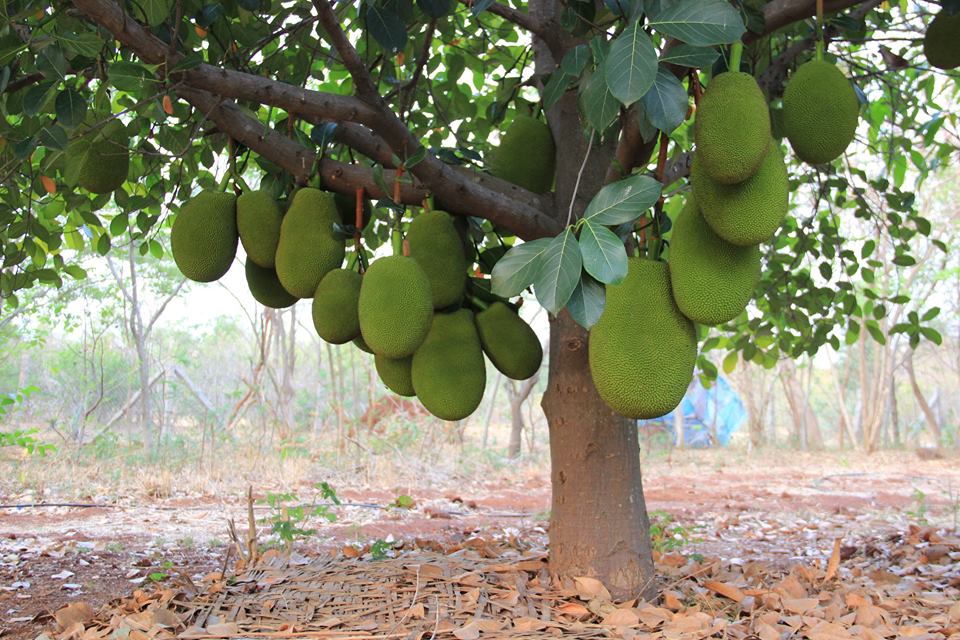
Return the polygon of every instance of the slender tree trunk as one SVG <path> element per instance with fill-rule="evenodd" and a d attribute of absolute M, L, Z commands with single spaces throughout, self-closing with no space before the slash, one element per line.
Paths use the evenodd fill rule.
<path fill-rule="evenodd" d="M 539 379 L 539 372 L 527 380 L 523 381 L 518 390 L 515 382 L 511 381 L 505 386 L 509 397 L 511 413 L 511 430 L 508 448 L 508 457 L 513 459 L 520 456 L 522 443 L 522 434 L 524 426 L 523 406 Z"/>
<path fill-rule="evenodd" d="M 636 422 L 615 413 L 605 405 L 594 388 L 587 363 L 587 335 L 565 311 L 551 321 L 550 362 L 549 384 L 543 400 L 543 407 L 549 423 L 553 494 L 550 530 L 550 559 L 552 572 L 564 576 L 591 576 L 599 578 L 615 596 L 652 596 L 656 589 L 649 537 L 649 523 L 643 495 Z"/>
<path fill-rule="evenodd" d="M 938 418 L 923 393 L 920 387 L 916 376 L 913 359 L 915 350 L 911 349 L 907 354 L 906 365 L 912 390 L 919 406 L 931 431 L 936 446 L 940 447 L 941 441 L 941 430 Z"/>

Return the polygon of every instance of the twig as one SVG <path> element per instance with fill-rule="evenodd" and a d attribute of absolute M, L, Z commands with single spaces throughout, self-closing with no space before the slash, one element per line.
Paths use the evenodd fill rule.
<path fill-rule="evenodd" d="M 568 210 L 568 214 L 565 226 L 569 226 L 571 223 L 574 205 L 583 173 L 592 148 L 593 138 L 594 140 L 595 130 L 591 130 L 591 134 L 589 139 L 587 148 L 580 168 L 578 173 L 573 192 L 571 196 L 570 202 Z"/>

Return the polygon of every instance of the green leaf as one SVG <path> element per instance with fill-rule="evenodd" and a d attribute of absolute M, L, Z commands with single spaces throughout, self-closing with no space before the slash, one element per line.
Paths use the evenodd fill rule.
<path fill-rule="evenodd" d="M 643 30 L 638 21 L 634 23 L 612 42 L 610 51 L 604 63 L 604 73 L 610 93 L 626 106 L 642 98 L 652 86 L 657 72 L 657 53 L 650 38 Z"/>
<path fill-rule="evenodd" d="M 660 63 L 665 63 L 694 68 L 708 69 L 712 67 L 720 55 L 716 49 L 709 47 L 701 47 L 683 43 L 679 43 L 666 51 L 660 58 Z"/>
<path fill-rule="evenodd" d="M 606 186 L 597 193 L 584 212 L 583 219 L 592 224 L 612 226 L 634 221 L 657 201 L 661 193 L 662 185 L 652 177 L 643 175 L 634 175 Z"/>
<path fill-rule="evenodd" d="M 102 234 L 99 238 L 97 242 L 97 250 L 98 254 L 102 256 L 107 254 L 111 247 L 111 241 L 110 236 L 106 234 Z"/>
<path fill-rule="evenodd" d="M 627 275 L 627 256 L 623 242 L 618 236 L 605 226 L 588 222 L 582 225 L 579 240 L 580 249 L 582 257 L 583 268 L 598 281 L 607 284 L 619 283 Z"/>
<path fill-rule="evenodd" d="M 738 363 L 739 359 L 739 353 L 736 351 L 730 351 L 725 357 L 722 363 L 722 367 L 724 372 L 729 375 L 734 371 Z"/>
<path fill-rule="evenodd" d="M 669 134 L 684 122 L 689 106 L 689 101 L 687 92 L 673 73 L 661 67 L 657 72 L 653 87 L 641 98 L 648 120 L 659 130 Z"/>
<path fill-rule="evenodd" d="M 936 330 L 931 327 L 921 327 L 920 332 L 924 337 L 938 346 L 942 344 L 942 337 L 940 333 Z"/>
<path fill-rule="evenodd" d="M 879 326 L 875 321 L 870 321 L 866 323 L 866 327 L 871 336 L 875 341 L 881 345 L 886 345 L 886 338 Z"/>
<path fill-rule="evenodd" d="M 416 0 L 417 6 L 429 16 L 436 19 L 441 18 L 450 13 L 454 4 L 454 0 Z"/>
<path fill-rule="evenodd" d="M 403 50 L 407 37 L 406 27 L 400 17 L 394 12 L 386 8 L 370 5 L 366 13 L 366 28 L 381 46 L 385 50 L 389 52 L 395 52 Z"/>
<path fill-rule="evenodd" d="M 552 238 L 541 238 L 514 246 L 497 262 L 493 269 L 492 276 L 492 290 L 494 294 L 506 298 L 514 297 L 534 282 L 543 254 L 551 243 Z"/>
<path fill-rule="evenodd" d="M 558 70 L 552 74 L 544 87 L 542 98 L 543 106 L 544 110 L 548 110 L 562 97 L 569 87 L 572 79 L 573 78 L 562 70 Z"/>
<path fill-rule="evenodd" d="M 591 56 L 589 47 L 585 44 L 580 44 L 568 51 L 564 56 L 560 65 L 560 69 L 565 73 L 575 78 L 581 74 Z"/>
<path fill-rule="evenodd" d="M 87 103 L 83 96 L 75 90 L 69 88 L 60 92 L 55 101 L 55 109 L 58 121 L 64 127 L 71 129 L 82 123 L 87 111 Z"/>
<path fill-rule="evenodd" d="M 31 116 L 37 116 L 46 105 L 47 101 L 50 97 L 50 92 L 54 85 L 53 81 L 48 81 L 36 85 L 30 88 L 23 97 L 23 110 L 26 115 Z"/>
<path fill-rule="evenodd" d="M 578 243 L 572 229 L 568 227 L 565 231 L 551 240 L 539 261 L 540 265 L 534 279 L 534 289 L 538 300 L 547 311 L 555 315 L 559 313 L 567 303 L 580 280 L 583 263 Z"/>
<path fill-rule="evenodd" d="M 119 61 L 111 64 L 108 70 L 108 79 L 113 86 L 122 91 L 136 93 L 140 92 L 148 81 L 150 74 L 148 70 L 142 65 L 127 61 Z"/>
<path fill-rule="evenodd" d="M 588 124 L 596 131 L 603 133 L 619 114 L 620 104 L 610 91 L 604 73 L 600 70 L 596 70 L 582 87 L 581 100 L 582 107 Z"/>
<path fill-rule="evenodd" d="M 605 288 L 588 274 L 583 273 L 579 282 L 567 304 L 567 309 L 571 316 L 579 325 L 588 330 L 594 326 L 602 314 L 605 304 Z"/>
<path fill-rule="evenodd" d="M 932 307 L 924 313 L 921 317 L 921 321 L 928 322 L 938 316 L 941 310 L 939 307 Z"/>
<path fill-rule="evenodd" d="M 156 26 L 164 22 L 171 13 L 174 5 L 174 0 L 139 0 L 133 3 L 132 2 L 133 14 L 139 21 L 144 22 L 151 26 Z"/>
<path fill-rule="evenodd" d="M 906 267 L 911 266 L 916 264 L 916 260 L 911 255 L 907 254 L 901 254 L 894 257 L 892 262 L 897 265 Z"/>
<path fill-rule="evenodd" d="M 873 240 L 867 240 L 863 245 L 861 249 L 861 258 L 864 259 L 868 257 L 872 254 L 876 247 L 876 242 Z"/>
<path fill-rule="evenodd" d="M 650 20 L 649 26 L 662 34 L 695 46 L 707 46 L 733 43 L 740 39 L 746 30 L 739 12 L 727 0 L 679 0 Z"/>
<path fill-rule="evenodd" d="M 122 235 L 127 230 L 129 222 L 127 214 L 119 214 L 112 219 L 109 229 L 111 237 L 116 237 Z"/>
<path fill-rule="evenodd" d="M 69 51 L 87 58 L 95 58 L 99 55 L 104 43 L 97 33 L 92 31 L 80 33 L 65 32 L 57 35 L 57 39 L 65 49 Z"/>

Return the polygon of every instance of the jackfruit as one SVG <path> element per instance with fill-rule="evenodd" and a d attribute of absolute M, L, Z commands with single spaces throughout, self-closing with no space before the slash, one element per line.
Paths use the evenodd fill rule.
<path fill-rule="evenodd" d="M 635 419 L 648 419 L 666 415 L 680 403 L 692 378 L 697 354 L 696 330 L 692 322 L 682 315 L 672 297 L 668 266 L 661 262 L 632 257 L 628 261 L 628 274 L 621 283 L 607 286 L 605 307 L 599 319 L 589 332 L 588 359 L 594 384 L 600 396 L 609 407 L 621 415 Z"/>
<path fill-rule="evenodd" d="M 355 196 L 338 193 L 334 193 L 334 198 L 341 223 L 346 226 L 355 226 L 356 221 L 355 202 Z M 371 208 L 369 200 L 364 199 L 362 207 L 362 225 L 361 230 L 366 227 L 371 218 Z"/>
<path fill-rule="evenodd" d="M 430 282 L 423 270 L 414 259 L 402 256 L 390 256 L 375 261 L 364 274 L 358 303 L 359 323 L 364 341 L 375 354 L 396 358 L 400 358 L 412 355 L 424 340 L 430 327 L 433 310 Z"/>
<path fill-rule="evenodd" d="M 484 351 L 496 368 L 507 377 L 516 380 L 524 380 L 535 374 L 539 369 L 542 361 L 543 353 L 540 341 L 533 329 L 509 306 L 501 302 L 495 302 L 476 315 L 476 327 Z"/>
<path fill-rule="evenodd" d="M 375 364 L 378 375 L 385 385 L 396 394 L 410 398 L 416 394 L 413 387 L 411 369 L 413 356 L 396 359 L 375 355 Z"/>
<path fill-rule="evenodd" d="M 736 184 L 744 181 L 756 172 L 769 148 L 771 137 L 771 126 L 769 113 L 765 97 L 753 76 L 742 72 L 726 72 L 715 77 L 707 87 L 697 108 L 695 124 L 695 139 L 703 170 L 715 181 L 724 184 Z"/>
<path fill-rule="evenodd" d="M 272 196 L 267 191 L 248 191 L 239 196 L 236 203 L 237 226 L 241 242 L 249 259 L 260 267 L 273 269 L 275 265 L 275 257 L 279 240 L 283 214 Z"/>
<path fill-rule="evenodd" d="M 673 296 L 680 311 L 689 319 L 705 325 L 716 325 L 733 319 L 743 311 L 752 296 L 760 275 L 760 251 L 758 246 L 739 247 L 724 240 L 714 233 L 701 214 L 695 198 L 691 196 L 673 224 L 670 242 L 669 267 Z"/>
<path fill-rule="evenodd" d="M 373 355 L 373 352 L 363 339 L 362 335 L 355 338 L 352 342 L 358 349 L 366 353 Z"/>
<path fill-rule="evenodd" d="M 127 179 L 129 167 L 129 139 L 119 122 L 108 126 L 94 138 L 80 138 L 68 146 L 66 153 L 66 162 L 77 166 L 77 185 L 94 194 L 104 194 L 111 193 L 120 187 Z"/>
<path fill-rule="evenodd" d="M 467 276 L 467 266 L 460 239 L 450 215 L 441 211 L 420 212 L 409 226 L 407 237 L 410 257 L 416 260 L 427 276 L 430 282 L 434 309 L 440 309 L 459 303 L 462 298 Z"/>
<path fill-rule="evenodd" d="M 273 269 L 261 267 L 248 258 L 245 265 L 245 273 L 248 287 L 254 298 L 263 305 L 270 308 L 279 309 L 286 308 L 292 305 L 297 301 L 296 297 L 288 293 L 282 286 Z"/>
<path fill-rule="evenodd" d="M 176 265 L 184 276 L 197 282 L 213 282 L 227 273 L 235 257 L 238 245 L 238 233 L 236 223 L 236 197 L 230 193 L 206 191 L 195 196 L 182 206 L 171 229 L 171 249 Z"/>
<path fill-rule="evenodd" d="M 789 80 L 783 96 L 783 128 L 798 158 L 810 164 L 820 164 L 832 161 L 841 155 L 854 138 L 859 118 L 859 102 L 851 83 L 835 65 L 821 60 L 813 60 L 800 66 Z"/>
<path fill-rule="evenodd" d="M 344 344 L 353 340 L 360 335 L 360 329 L 358 315 L 358 306 L 362 277 L 355 271 L 337 268 L 331 271 L 324 276 L 317 288 L 312 303 L 312 316 L 315 329 L 321 338 L 331 344 Z"/>
<path fill-rule="evenodd" d="M 945 70 L 953 69 L 960 66 L 960 12 L 950 16 L 944 11 L 940 11 L 934 18 L 929 25 L 923 40 L 923 48 L 925 56 L 931 66 Z"/>
<path fill-rule="evenodd" d="M 756 173 L 745 181 L 735 185 L 726 185 L 714 182 L 702 169 L 698 155 L 694 154 L 690 177 L 693 192 L 704 218 L 716 234 L 726 241 L 739 246 L 755 245 L 770 239 L 779 227 L 788 211 L 789 189 L 787 170 L 779 146 L 772 142 L 768 152 Z"/>
<path fill-rule="evenodd" d="M 312 298 L 323 276 L 341 265 L 345 254 L 344 242 L 334 234 L 333 224 L 339 220 L 332 194 L 312 188 L 301 188 L 296 194 L 282 222 L 276 256 L 275 265 L 278 276 L 285 289 L 300 298 Z"/>
<path fill-rule="evenodd" d="M 412 379 L 415 392 L 424 407 L 434 415 L 445 420 L 461 420 L 474 412 L 482 400 L 486 381 L 485 363 L 472 312 L 463 308 L 451 313 L 434 315 L 432 325 L 426 339 L 414 355 L 412 361 Z"/>
<path fill-rule="evenodd" d="M 551 190 L 553 185 L 556 161 L 556 149 L 550 128 L 547 124 L 528 115 L 518 114 L 502 136 L 499 147 L 493 151 L 488 164 L 493 175 L 536 193 L 544 193 Z"/>

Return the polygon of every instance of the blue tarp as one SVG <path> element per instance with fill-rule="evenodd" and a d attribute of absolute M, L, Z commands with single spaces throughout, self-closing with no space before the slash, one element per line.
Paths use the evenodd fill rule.
<path fill-rule="evenodd" d="M 741 427 L 747 416 L 746 410 L 738 395 L 723 377 L 719 377 L 710 388 L 704 388 L 697 376 L 691 384 L 678 410 L 682 410 L 684 419 L 684 447 L 705 448 L 715 445 L 726 446 L 735 432 Z M 661 431 L 675 435 L 674 428 L 675 411 L 657 419 L 639 421 L 640 428 Z M 712 442 L 715 435 L 716 442 Z"/>

